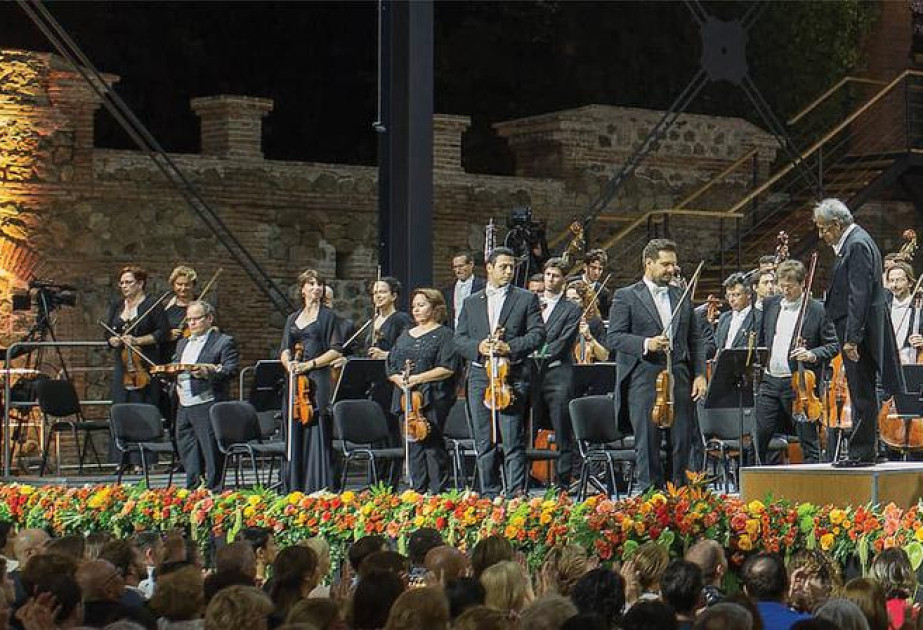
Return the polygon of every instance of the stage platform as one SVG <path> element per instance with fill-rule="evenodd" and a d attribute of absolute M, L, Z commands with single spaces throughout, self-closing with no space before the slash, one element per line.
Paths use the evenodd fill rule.
<path fill-rule="evenodd" d="M 908 508 L 923 498 L 923 462 L 887 462 L 864 468 L 834 468 L 829 464 L 804 464 L 781 466 L 763 466 L 743 468 L 741 482 L 741 498 L 748 502 L 755 499 L 763 500 L 768 496 L 818 504 L 858 505 L 870 503 L 888 504 L 892 502 L 902 508 Z"/>

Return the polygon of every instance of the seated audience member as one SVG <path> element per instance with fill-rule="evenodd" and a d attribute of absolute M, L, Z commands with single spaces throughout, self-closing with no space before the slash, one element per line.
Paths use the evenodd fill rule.
<path fill-rule="evenodd" d="M 318 584 L 315 588 L 309 595 L 310 598 L 328 598 L 330 595 L 330 586 L 323 583 L 329 575 L 331 568 L 330 546 L 323 538 L 316 536 L 302 542 L 303 545 L 311 549 L 317 557 L 318 561 L 318 573 L 319 577 Z"/>
<path fill-rule="evenodd" d="M 578 614 L 577 608 L 569 598 L 555 593 L 548 593 L 533 601 L 523 612 L 520 619 L 520 626 L 532 630 L 560 630 L 564 622 Z"/>
<path fill-rule="evenodd" d="M 104 531 L 91 532 L 85 537 L 84 556 L 84 560 L 94 560 L 99 558 L 100 552 L 106 543 L 110 542 L 112 539 L 111 533 Z"/>
<path fill-rule="evenodd" d="M 832 622 L 841 630 L 869 630 L 869 625 L 864 615 L 859 607 L 851 601 L 841 598 L 830 598 L 815 611 L 815 616 L 820 619 L 826 619 Z"/>
<path fill-rule="evenodd" d="M 256 555 L 251 545 L 244 541 L 236 541 L 218 549 L 215 554 L 215 572 L 207 576 L 204 583 L 204 592 L 206 603 L 210 602 L 213 596 L 219 591 L 230 586 L 256 586 Z"/>
<path fill-rule="evenodd" d="M 85 540 L 83 536 L 77 535 L 63 536 L 65 537 L 51 539 L 43 550 L 48 553 L 58 553 L 62 555 L 70 556 L 79 562 L 84 559 L 85 551 Z"/>
<path fill-rule="evenodd" d="M 607 625 L 605 621 L 601 616 L 593 614 L 585 614 L 581 613 L 565 621 L 560 630 L 613 630 L 614 626 Z"/>
<path fill-rule="evenodd" d="M 917 608 L 913 607 L 911 599 L 916 591 L 917 585 L 916 575 L 912 568 L 906 551 L 899 547 L 892 547 L 881 551 L 873 560 L 869 572 L 869 576 L 877 580 L 885 590 L 886 606 L 892 628 L 902 628 L 907 618 L 915 619 L 919 617 Z"/>
<path fill-rule="evenodd" d="M 723 602 L 719 602 L 705 609 L 696 619 L 694 626 L 694 630 L 755 630 L 753 616 L 748 610 L 738 604 Z"/>
<path fill-rule="evenodd" d="M 426 572 L 425 561 L 427 553 L 432 549 L 443 546 L 444 542 L 438 531 L 432 528 L 419 528 L 411 533 L 407 543 L 407 551 L 409 566 L 409 580 L 411 585 L 423 585 Z"/>
<path fill-rule="evenodd" d="M 454 620 L 468 609 L 477 606 L 483 606 L 485 602 L 485 590 L 480 581 L 472 577 L 463 577 L 446 581 L 443 588 L 450 607 L 450 618 Z"/>
<path fill-rule="evenodd" d="M 240 531 L 240 539 L 251 545 L 255 555 L 255 582 L 259 585 L 265 584 L 267 577 L 267 568 L 271 566 L 276 556 L 278 550 L 274 538 L 270 529 L 263 527 L 248 527 Z"/>
<path fill-rule="evenodd" d="M 330 599 L 310 597 L 299 601 L 292 607 L 286 620 L 286 625 L 297 624 L 307 624 L 318 630 L 348 630 L 338 603 Z"/>
<path fill-rule="evenodd" d="M 642 601 L 660 599 L 660 581 L 669 561 L 669 551 L 663 546 L 652 541 L 641 545 L 627 563 L 631 568 L 636 588 L 632 588 L 633 584 L 629 583 L 626 576 L 626 596 L 630 592 L 637 591 L 639 595 L 634 599 L 627 596 L 629 607 L 636 601 Z"/>
<path fill-rule="evenodd" d="M 497 535 L 492 535 L 481 539 L 476 543 L 471 553 L 472 576 L 479 579 L 484 570 L 493 565 L 503 561 L 513 560 L 513 549 L 511 544 L 507 538 Z"/>
<path fill-rule="evenodd" d="M 158 618 L 158 630 L 195 630 L 202 627 L 202 617 L 205 607 L 202 572 L 194 566 L 188 566 L 159 577 L 156 584 L 156 589 L 149 605 Z"/>
<path fill-rule="evenodd" d="M 840 630 L 834 623 L 826 619 L 812 618 L 810 617 L 797 622 L 791 626 L 791 630 Z"/>
<path fill-rule="evenodd" d="M 306 598 L 317 585 L 318 575 L 317 557 L 310 548 L 302 546 L 290 546 L 278 553 L 273 564 L 273 577 L 270 591 L 270 595 L 275 607 L 271 620 L 274 625 L 280 625 L 285 620 L 293 606 L 299 601 Z"/>
<path fill-rule="evenodd" d="M 789 586 L 788 602 L 791 607 L 800 612 L 811 613 L 842 587 L 842 582 L 839 569 L 831 557 L 819 550 L 799 550 L 792 557 L 788 567 L 790 587 Z"/>
<path fill-rule="evenodd" d="M 13 529 L 13 522 L 5 520 L 0 520 L 0 557 L 6 560 L 8 571 L 11 572 L 17 568 L 18 564 L 15 559 L 15 555 L 13 547 L 14 536 L 10 535 Z"/>
<path fill-rule="evenodd" d="M 396 600 L 406 589 L 405 581 L 395 573 L 388 571 L 374 571 L 359 579 L 352 600 L 351 621 L 348 625 L 354 630 L 374 630 L 383 628 L 387 621 L 391 608 Z"/>
<path fill-rule="evenodd" d="M 722 587 L 728 566 L 726 555 L 722 546 L 715 541 L 706 539 L 698 541 L 685 553 L 685 560 L 695 563 L 701 571 L 705 585 L 703 589 L 706 606 L 711 606 L 721 601 L 725 597 Z"/>
<path fill-rule="evenodd" d="M 843 598 L 850 600 L 858 606 L 865 616 L 871 630 L 889 630 L 889 621 L 884 590 L 876 580 L 868 578 L 855 578 L 846 583 L 841 594 Z"/>
<path fill-rule="evenodd" d="M 695 612 L 704 605 L 703 596 L 703 581 L 701 571 L 696 564 L 682 560 L 673 560 L 667 567 L 661 579 L 661 593 L 664 602 L 671 606 L 676 615 L 677 625 L 680 630 L 687 630 L 692 628 L 695 617 Z"/>
<path fill-rule="evenodd" d="M 406 580 L 408 576 L 409 567 L 407 558 L 398 552 L 387 550 L 373 553 L 367 556 L 362 562 L 359 568 L 359 578 L 371 572 L 378 571 L 388 571 L 392 572 Z"/>
<path fill-rule="evenodd" d="M 531 582 L 523 567 L 513 561 L 503 561 L 486 568 L 481 575 L 480 580 L 485 590 L 485 605 L 517 616 L 534 598 Z"/>
<path fill-rule="evenodd" d="M 605 568 L 598 568 L 588 572 L 575 584 L 571 594 L 571 598 L 581 615 L 597 615 L 602 618 L 608 628 L 617 625 L 626 602 L 625 595 L 625 582 L 620 574 Z"/>
<path fill-rule="evenodd" d="M 455 620 L 452 626 L 452 630 L 514 630 L 520 627 L 509 616 L 498 610 L 485 606 L 476 606 L 468 609 Z"/>
<path fill-rule="evenodd" d="M 204 630 L 268 630 L 268 618 L 274 609 L 271 600 L 258 589 L 252 586 L 232 586 L 219 591 L 207 606 L 205 613 Z"/>
<path fill-rule="evenodd" d="M 467 557 L 457 548 L 449 546 L 440 546 L 432 549 L 427 553 L 424 563 L 431 585 L 444 585 L 448 582 L 467 575 L 470 568 Z"/>
<path fill-rule="evenodd" d="M 43 529 L 22 529 L 16 534 L 12 544 L 15 561 L 9 571 L 9 575 L 14 584 L 16 598 L 16 602 L 25 601 L 26 593 L 23 589 L 20 577 L 22 569 L 30 558 L 41 553 L 51 537 Z"/>
<path fill-rule="evenodd" d="M 651 630 L 655 628 L 659 630 L 674 630 L 678 627 L 674 612 L 668 605 L 658 600 L 651 599 L 639 601 L 626 612 L 619 627 L 622 630 Z"/>
<path fill-rule="evenodd" d="M 347 555 L 350 566 L 354 575 L 358 575 L 360 567 L 365 558 L 373 553 L 381 551 L 385 551 L 389 549 L 387 541 L 384 537 L 377 535 L 369 535 L 356 540 L 350 547 Z"/>
<path fill-rule="evenodd" d="M 399 596 L 392 606 L 387 622 L 384 626 L 385 630 L 447 630 L 449 620 L 449 607 L 446 598 L 441 589 L 433 587 L 409 589 Z"/>
<path fill-rule="evenodd" d="M 105 560 L 94 560 L 83 563 L 76 572 L 76 579 L 82 593 L 84 612 L 84 624 L 93 627 L 103 627 L 110 623 L 122 620 L 133 621 L 142 625 L 146 628 L 156 628 L 156 621 L 144 606 L 128 606 L 121 602 L 125 588 L 124 578 L 115 566 Z"/>
<path fill-rule="evenodd" d="M 575 584 L 591 568 L 596 567 L 591 565 L 586 549 L 578 545 L 570 544 L 560 547 L 554 547 L 547 554 L 539 575 L 540 589 L 542 593 L 555 593 L 565 596 L 569 596 Z"/>
<path fill-rule="evenodd" d="M 16 611 L 16 619 L 26 630 L 41 629 L 69 629 L 84 626 L 83 611 L 80 588 L 73 575 L 64 574 L 48 575 L 31 591 L 33 595 L 26 600 Z"/>
<path fill-rule="evenodd" d="M 114 539 L 106 543 L 100 551 L 99 559 L 108 561 L 117 569 L 124 579 L 125 587 L 122 603 L 135 607 L 143 605 L 145 598 L 138 586 L 141 580 L 147 576 L 140 553 L 136 547 L 129 539 Z"/>
<path fill-rule="evenodd" d="M 132 538 L 141 556 L 143 564 L 146 570 L 146 575 L 138 584 L 139 589 L 148 600 L 153 595 L 155 582 L 155 575 L 162 565 L 165 555 L 165 547 L 161 532 L 143 531 L 135 534 Z"/>
<path fill-rule="evenodd" d="M 756 602 L 763 627 L 767 630 L 787 630 L 795 623 L 810 616 L 793 610 L 788 606 L 785 598 L 788 591 L 788 577 L 782 558 L 776 554 L 762 552 L 749 557 L 742 568 L 742 580 L 744 592 Z"/>

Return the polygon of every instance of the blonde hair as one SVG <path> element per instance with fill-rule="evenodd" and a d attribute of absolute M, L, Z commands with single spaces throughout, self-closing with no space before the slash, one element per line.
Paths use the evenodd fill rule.
<path fill-rule="evenodd" d="M 313 537 L 302 541 L 302 545 L 311 549 L 317 557 L 318 561 L 318 566 L 324 571 L 320 578 L 322 582 L 329 570 L 331 565 L 330 556 L 330 546 L 324 539 L 318 536 Z"/>
<path fill-rule="evenodd" d="M 502 561 L 487 568 L 481 575 L 480 580 L 485 590 L 485 604 L 490 607 L 509 612 L 520 612 L 534 597 L 531 583 L 523 568 L 516 561 Z"/>
<path fill-rule="evenodd" d="M 228 628 L 253 628 L 266 621 L 267 617 L 273 612 L 273 604 L 269 597 L 254 587 L 237 585 L 228 587 L 219 591 L 211 600 L 206 610 L 204 622 L 204 630 L 228 630 Z"/>
<path fill-rule="evenodd" d="M 509 616 L 498 610 L 485 606 L 475 606 L 468 609 L 456 618 L 453 624 L 453 630 L 512 630 L 515 626 L 514 622 Z"/>
<path fill-rule="evenodd" d="M 635 554 L 631 558 L 641 587 L 646 590 L 657 588 L 669 562 L 669 553 L 665 547 L 654 542 L 649 542 L 640 546 Z"/>
<path fill-rule="evenodd" d="M 533 630 L 558 630 L 565 621 L 578 614 L 578 610 L 574 603 L 567 597 L 557 594 L 547 594 L 536 600 L 524 610 L 520 620 L 521 627 Z"/>
<path fill-rule="evenodd" d="M 195 283 L 197 280 L 197 272 L 192 267 L 184 265 L 179 265 L 173 269 L 169 277 L 169 282 L 171 286 L 179 277 L 186 277 L 190 282 Z"/>
<path fill-rule="evenodd" d="M 547 571 L 552 581 L 552 586 L 559 595 L 569 596 L 574 586 L 587 571 L 587 565 L 588 555 L 586 550 L 578 545 L 571 544 L 561 547 L 552 548 L 546 556 L 542 571 Z"/>
<path fill-rule="evenodd" d="M 399 596 L 391 608 L 384 630 L 443 630 L 447 628 L 450 615 L 447 598 L 441 589 L 432 587 L 410 589 Z"/>

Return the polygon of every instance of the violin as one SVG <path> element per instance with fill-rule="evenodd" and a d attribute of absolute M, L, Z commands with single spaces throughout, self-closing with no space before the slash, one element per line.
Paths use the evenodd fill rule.
<path fill-rule="evenodd" d="M 409 382 L 413 363 L 408 359 L 405 364 L 402 376 L 403 380 L 403 393 L 401 397 L 401 406 L 404 411 L 405 420 L 402 426 L 402 432 L 407 442 L 420 442 L 426 439 L 430 431 L 430 424 L 421 411 L 423 404 L 423 397 L 421 392 L 410 389 Z"/>
<path fill-rule="evenodd" d="M 214 364 L 193 363 L 195 364 L 173 363 L 168 364 L 155 365 L 150 368 L 150 373 L 153 375 L 161 375 L 168 376 L 177 375 L 181 373 L 190 372 L 203 368 L 214 368 Z"/>
<path fill-rule="evenodd" d="M 490 351 L 485 366 L 488 379 L 488 385 L 485 392 L 484 401 L 485 406 L 492 411 L 497 411 L 505 409 L 512 405 L 515 398 L 513 391 L 508 382 L 510 367 L 510 362 L 508 358 L 494 354 L 495 344 L 502 339 L 503 329 L 499 328 L 488 340 Z"/>
<path fill-rule="evenodd" d="M 796 418 L 804 418 L 813 422 L 821 419 L 823 412 L 823 403 L 817 395 L 817 389 L 816 376 L 813 371 L 805 368 L 802 360 L 797 362 L 797 368 L 791 379 L 791 384 L 795 395 L 792 405 L 792 415 Z M 811 291 L 816 268 L 818 255 L 814 251 L 811 260 L 805 290 L 802 297 L 802 303 L 796 320 L 795 333 L 792 338 L 789 354 L 799 347 L 803 347 L 805 343 L 802 335 L 806 311 L 811 299 Z"/>
<path fill-rule="evenodd" d="M 838 354 L 831 362 L 832 377 L 827 395 L 827 401 L 825 419 L 825 427 L 833 429 L 850 429 L 852 425 L 852 410 L 842 353 Z M 889 401 L 884 404 L 888 405 Z"/>
<path fill-rule="evenodd" d="M 659 429 L 668 429 L 673 426 L 675 418 L 675 401 L 674 397 L 675 381 L 672 371 L 672 351 L 666 351 L 666 367 L 658 375 L 655 382 L 655 402 L 651 414 L 652 421 Z"/>
<path fill-rule="evenodd" d="M 706 321 L 713 326 L 719 315 L 719 310 L 722 304 L 722 300 L 713 294 L 708 294 L 706 301 Z"/>
<path fill-rule="evenodd" d="M 574 347 L 574 352 L 576 363 L 580 365 L 586 365 L 594 363 L 595 357 L 593 350 L 593 346 L 591 342 L 587 341 L 583 334 L 578 334 L 579 339 L 578 340 Z M 580 319 L 582 323 L 586 323 L 585 317 Z"/>
<path fill-rule="evenodd" d="M 293 395 L 293 420 L 300 422 L 303 425 L 308 425 L 312 423 L 316 414 L 314 399 L 314 384 L 307 374 L 299 374 L 293 376 L 294 384 L 292 395 Z M 300 342 L 295 344 L 293 354 L 293 362 L 300 363 L 303 359 L 304 352 L 302 344 Z"/>
<path fill-rule="evenodd" d="M 143 389 L 149 385 L 151 380 L 151 375 L 148 371 L 144 363 L 138 357 L 138 350 L 123 344 L 121 351 L 121 358 L 123 369 L 123 388 L 131 390 L 138 390 Z"/>

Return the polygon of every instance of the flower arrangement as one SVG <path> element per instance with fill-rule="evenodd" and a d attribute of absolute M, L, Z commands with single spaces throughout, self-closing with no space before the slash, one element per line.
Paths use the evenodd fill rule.
<path fill-rule="evenodd" d="M 923 503 L 904 510 L 892 505 L 846 506 L 795 504 L 785 500 L 745 501 L 708 490 L 701 477 L 692 477 L 689 484 L 616 501 L 598 495 L 578 504 L 565 494 L 490 500 L 471 492 L 453 491 L 433 497 L 408 491 L 396 495 L 380 487 L 358 492 L 278 495 L 263 489 L 225 491 L 221 493 L 177 488 L 149 489 L 142 486 L 106 485 L 67 488 L 55 486 L 0 485 L 0 519 L 9 520 L 19 527 L 42 527 L 61 535 L 107 529 L 120 537 L 140 530 L 188 529 L 194 538 L 203 542 L 217 535 L 233 539 L 242 528 L 257 526 L 270 528 L 283 546 L 319 534 L 330 544 L 335 557 L 341 557 L 352 540 L 368 534 L 379 534 L 396 540 L 401 551 L 410 532 L 422 526 L 438 529 L 447 542 L 466 550 L 484 536 L 496 534 L 506 537 L 537 567 L 551 547 L 574 542 L 594 551 L 604 562 L 628 558 L 643 542 L 656 541 L 678 557 L 698 538 L 712 538 L 726 547 L 733 563 L 740 564 L 748 554 L 763 550 L 790 554 L 801 548 L 818 548 L 832 554 L 842 565 L 855 560 L 865 567 L 876 551 L 897 545 L 907 550 L 915 569 L 923 562 Z"/>

